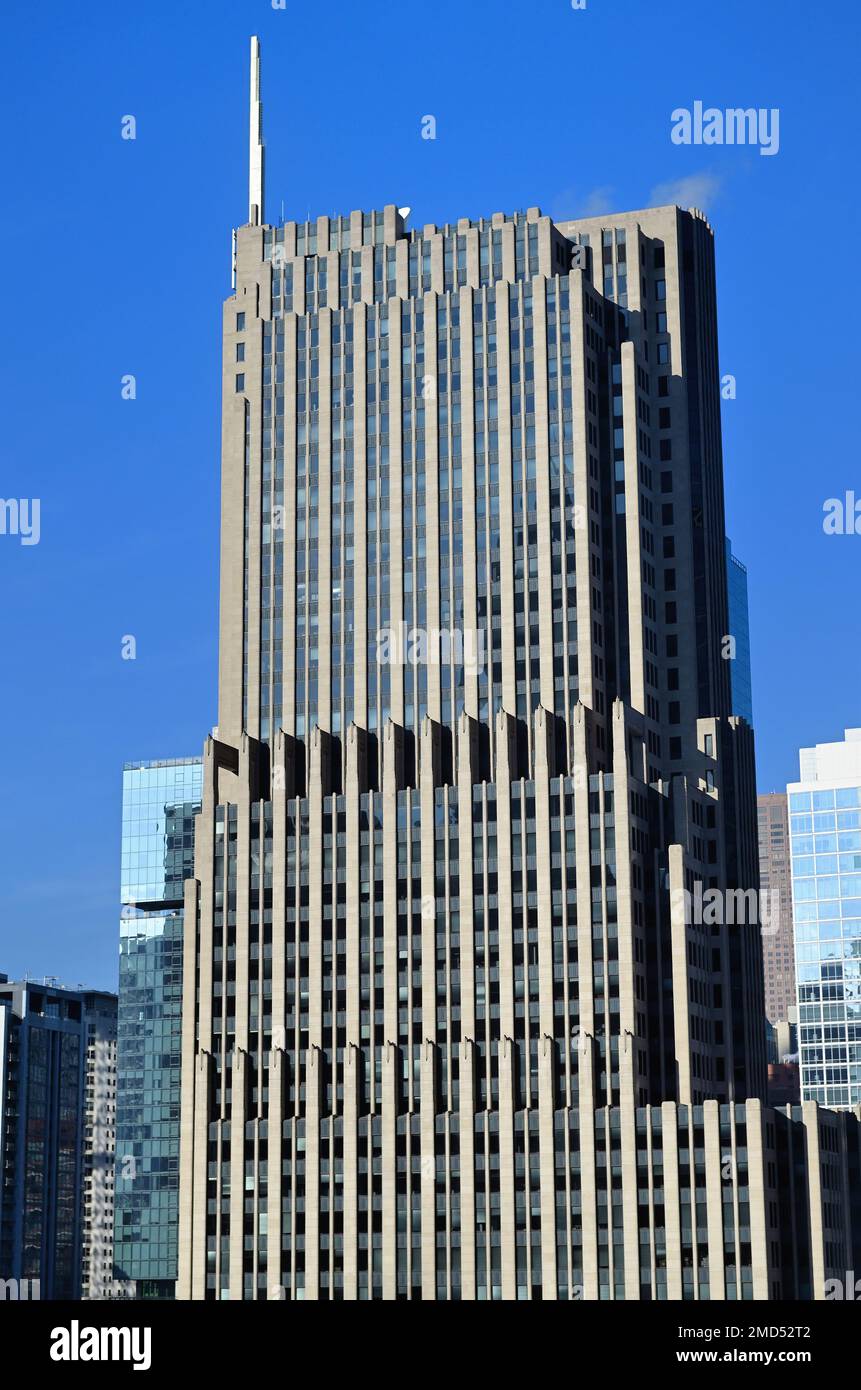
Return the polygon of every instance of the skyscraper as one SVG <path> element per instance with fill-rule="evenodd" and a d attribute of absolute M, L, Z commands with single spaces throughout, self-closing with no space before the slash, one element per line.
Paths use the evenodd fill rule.
<path fill-rule="evenodd" d="M 70 990 L 49 980 L 12 982 L 0 975 L 0 1276 L 4 1296 L 65 1300 L 109 1294 L 110 1266 L 105 1264 L 105 1252 L 112 1242 L 112 1098 L 114 1082 L 110 1036 L 116 1017 L 116 996 L 96 991 Z"/>
<path fill-rule="evenodd" d="M 766 1108 L 762 961 L 758 920 L 696 910 L 705 889 L 721 900 L 758 884 L 752 730 L 733 716 L 725 641 L 728 619 L 712 230 L 699 212 L 667 207 L 557 224 L 537 210 L 409 230 L 405 208 L 273 226 L 264 221 L 259 54 L 253 40 L 249 220 L 235 235 L 234 292 L 224 306 L 221 610 L 218 728 L 206 744 L 193 880 L 186 885 L 179 1296 L 198 1298 L 751 1298 L 819 1296 L 831 1264 L 845 1270 L 852 1237 L 841 1186 L 858 1153 L 857 1122 L 840 1122 L 842 1168 L 818 1163 L 837 1121 L 814 1107 L 779 1116 Z M 814 1237 L 781 1218 L 780 1184 L 788 1170 Z"/>
<path fill-rule="evenodd" d="M 847 729 L 843 741 L 818 745 L 800 751 L 800 780 L 788 786 L 794 908 L 802 1098 L 835 1107 L 857 1107 L 861 1101 L 861 729 Z"/>
<path fill-rule="evenodd" d="M 122 1290 L 115 1280 L 113 1271 L 115 1158 L 117 1090 L 117 1026 L 118 1002 L 115 994 L 87 991 L 83 997 L 86 1036 L 82 1179 L 83 1197 L 81 1294 L 84 1299 L 103 1300 L 118 1297 Z"/>
<path fill-rule="evenodd" d="M 759 836 L 760 882 L 762 891 L 769 894 L 776 909 L 763 932 L 763 949 L 766 1017 L 774 1024 L 789 1020 L 796 1007 L 796 997 L 790 845 L 787 798 L 785 793 L 760 794 L 757 799 Z"/>
<path fill-rule="evenodd" d="M 199 757 L 126 764 L 123 774 L 122 898 L 120 937 L 119 1016 L 119 1075 L 115 1242 L 114 1253 L 117 1278 L 131 1284 L 136 1298 L 172 1299 L 177 1275 L 178 1198 L 183 942 L 183 884 L 193 868 L 193 823 L 200 806 L 202 765 Z"/>
<path fill-rule="evenodd" d="M 731 663 L 731 686 L 732 712 L 753 725 L 750 631 L 747 568 L 733 553 L 731 541 L 726 539 L 726 555 L 729 615 L 729 635 L 733 638 L 734 648 Z"/>

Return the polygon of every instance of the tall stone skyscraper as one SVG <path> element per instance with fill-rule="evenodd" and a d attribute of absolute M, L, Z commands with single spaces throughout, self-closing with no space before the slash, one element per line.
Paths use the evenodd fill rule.
<path fill-rule="evenodd" d="M 759 926 L 686 910 L 703 891 L 757 888 L 758 870 L 752 731 L 731 715 L 727 600 L 713 236 L 703 216 L 671 207 L 557 224 L 536 209 L 408 231 L 406 208 L 273 226 L 264 221 L 258 52 L 253 40 L 250 216 L 235 238 L 235 290 L 224 306 L 221 611 L 218 727 L 205 745 L 202 808 L 195 831 L 195 879 L 186 884 L 179 1298 L 732 1298 L 813 1296 L 827 1274 L 821 1225 L 841 1213 L 829 1248 L 841 1271 L 852 1232 L 827 1170 L 795 1197 L 814 1209 L 812 1243 L 781 1222 L 781 1184 L 808 1130 L 810 1165 L 819 1165 L 818 1111 L 777 1116 L 765 1107 L 765 1035 Z M 857 1123 L 833 1117 L 845 1153 L 857 1154 Z"/>

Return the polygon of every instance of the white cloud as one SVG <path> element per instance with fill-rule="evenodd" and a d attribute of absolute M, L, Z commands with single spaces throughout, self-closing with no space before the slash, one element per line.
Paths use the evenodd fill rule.
<path fill-rule="evenodd" d="M 613 199 L 614 191 L 612 187 L 608 185 L 595 188 L 586 194 L 578 208 L 577 216 L 582 217 L 596 216 L 613 210 Z"/>
<path fill-rule="evenodd" d="M 650 193 L 649 200 L 650 207 L 676 204 L 684 208 L 695 207 L 704 210 L 718 198 L 721 187 L 721 180 L 717 175 L 706 172 L 700 172 L 655 186 Z"/>
<path fill-rule="evenodd" d="M 551 216 L 556 222 L 597 216 L 613 210 L 614 188 L 609 185 L 597 187 L 585 193 L 580 193 L 572 187 L 565 189 L 554 199 L 550 211 Z"/>

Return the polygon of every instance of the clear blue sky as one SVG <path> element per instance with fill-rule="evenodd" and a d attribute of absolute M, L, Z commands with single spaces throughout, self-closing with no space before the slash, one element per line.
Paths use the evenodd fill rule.
<path fill-rule="evenodd" d="M 858 7 L 854 0 L 732 0 L 709 6 L 685 0 L 591 0 L 577 13 L 567 0 L 319 0 L 289 0 L 283 12 L 263 0 L 64 4 L 5 0 L 0 98 L 6 214 L 1 226 L 5 308 L 0 495 L 42 499 L 40 544 L 0 536 L 2 791 L 0 798 L 0 970 L 55 974 L 68 983 L 115 984 L 118 929 L 120 786 L 123 760 L 196 754 L 215 718 L 221 300 L 229 293 L 230 229 L 246 215 L 248 35 L 262 36 L 269 218 L 298 217 L 409 203 L 414 225 L 535 205 L 557 216 L 640 207 L 678 199 L 704 206 L 716 230 L 722 371 L 737 376 L 738 399 L 723 406 L 728 525 L 736 553 L 748 563 L 760 790 L 777 789 L 796 774 L 797 748 L 861 723 L 858 605 L 861 537 L 824 537 L 822 501 L 861 485 L 857 436 L 845 428 L 857 393 Z M 771 158 L 745 147 L 678 147 L 670 141 L 670 112 L 701 99 L 707 106 L 780 108 L 780 152 Z M 120 377 L 136 374 L 137 400 L 121 400 Z M 137 141 L 120 139 L 121 117 L 136 116 Z M 420 119 L 434 114 L 437 141 L 420 139 Z M 120 659 L 124 634 L 137 638 L 137 661 Z"/>

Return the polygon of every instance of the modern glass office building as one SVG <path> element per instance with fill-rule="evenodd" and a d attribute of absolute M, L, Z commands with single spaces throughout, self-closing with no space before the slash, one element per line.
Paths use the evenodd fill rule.
<path fill-rule="evenodd" d="M 843 741 L 800 750 L 800 782 L 788 786 L 792 866 L 802 1099 L 818 1101 L 830 1107 L 847 1108 L 861 1103 L 861 729 L 849 729 Z"/>
<path fill-rule="evenodd" d="M 730 670 L 731 678 L 732 711 L 753 726 L 750 632 L 747 567 L 733 554 L 731 540 L 726 539 L 726 559 L 729 619 L 729 631 L 734 640 L 735 648 Z"/>
<path fill-rule="evenodd" d="M 122 898 L 120 941 L 120 977 L 115 1246 L 116 1278 L 135 1282 L 138 1298 L 172 1298 L 176 1278 L 183 932 L 183 881 L 192 871 L 194 817 L 200 807 L 202 761 L 198 758 L 127 764 L 123 776 Z"/>
<path fill-rule="evenodd" d="M 65 988 L 54 980 L 13 982 L 0 973 L 0 1299 L 71 1300 L 111 1296 L 110 1278 L 101 1256 L 112 1226 L 113 1120 L 114 1075 L 110 1039 L 116 1019 L 116 996 L 105 992 Z"/>
<path fill-rule="evenodd" d="M 3 1278 L 38 1282 L 41 1299 L 74 1299 L 80 1297 L 81 1197 L 85 1036 L 81 997 L 47 984 L 3 980 L 0 986 L 0 1056 L 3 1060 L 0 1106 L 0 1266 Z"/>

